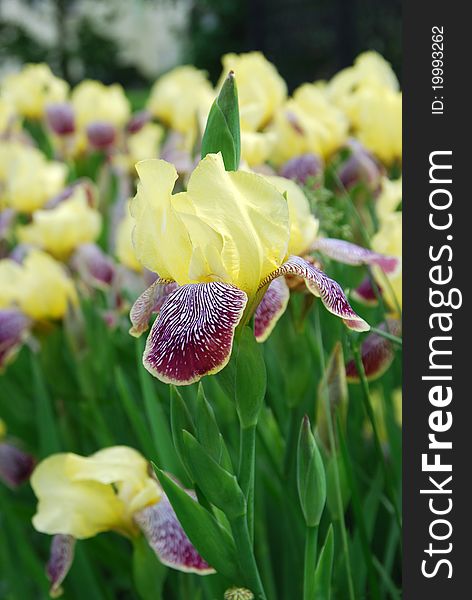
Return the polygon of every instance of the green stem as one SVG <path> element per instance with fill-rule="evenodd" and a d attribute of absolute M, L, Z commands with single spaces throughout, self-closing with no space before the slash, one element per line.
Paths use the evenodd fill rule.
<path fill-rule="evenodd" d="M 391 482 L 381 444 L 374 412 L 372 406 L 368 381 L 365 372 L 358 343 L 353 343 L 352 348 L 357 371 L 359 374 L 362 386 L 364 407 L 370 422 L 372 428 L 375 448 L 382 468 L 387 493 L 394 510 L 395 516 L 399 530 L 402 531 L 402 522 L 395 495 Z"/>
<path fill-rule="evenodd" d="M 304 577 L 303 600 L 315 600 L 315 579 L 317 556 L 318 526 L 306 527 L 305 553 L 304 562 Z"/>
<path fill-rule="evenodd" d="M 247 519 L 250 538 L 252 541 L 254 537 L 254 486 L 255 458 L 256 426 L 246 428 L 240 427 L 240 448 L 239 471 L 239 484 L 246 498 L 247 508 Z"/>
<path fill-rule="evenodd" d="M 370 331 L 395 343 L 401 346 L 402 346 L 402 339 L 396 336 L 385 331 L 375 327 L 371 327 Z"/>
<path fill-rule="evenodd" d="M 260 576 L 255 558 L 253 547 L 249 532 L 246 513 L 230 521 L 235 543 L 237 548 L 241 571 L 247 578 L 247 584 L 255 595 L 256 600 L 266 600 L 266 596 Z"/>
<path fill-rule="evenodd" d="M 333 462 L 334 466 L 335 486 L 336 501 L 338 508 L 343 549 L 345 557 L 346 571 L 348 586 L 349 600 L 355 600 L 355 594 L 353 581 L 346 526 L 344 518 L 344 509 L 341 490 L 341 483 L 338 462 L 336 458 Z M 323 399 L 325 406 L 325 410 L 327 417 L 328 434 L 330 450 L 335 457 L 336 453 L 336 442 L 334 432 L 333 420 L 329 398 L 325 387 L 323 393 Z M 320 318 L 319 314 L 320 310 L 319 301 L 316 307 L 315 317 L 316 319 L 316 334 L 320 361 L 321 373 L 324 374 L 326 369 L 323 346 Z"/>

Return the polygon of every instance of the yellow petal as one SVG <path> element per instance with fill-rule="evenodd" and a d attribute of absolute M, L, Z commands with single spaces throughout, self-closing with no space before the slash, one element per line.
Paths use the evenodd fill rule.
<path fill-rule="evenodd" d="M 131 203 L 131 214 L 135 221 L 133 240 L 137 258 L 143 265 L 163 278 L 169 278 L 181 283 L 187 282 L 189 266 L 192 253 L 192 246 L 187 231 L 172 206 L 171 197 L 173 188 L 178 176 L 174 166 L 162 160 L 150 159 L 138 163 L 136 167 L 140 180 L 138 184 L 137 193 Z"/>
<path fill-rule="evenodd" d="M 38 499 L 37 511 L 33 519 L 33 525 L 40 532 L 51 534 L 68 534 L 80 539 L 94 536 L 98 533 L 122 526 L 125 521 L 124 506 L 117 497 L 111 485 L 101 483 L 91 480 L 73 480 L 78 462 L 82 457 L 69 453 L 50 456 L 39 464 L 33 473 L 31 480 L 32 488 Z"/>
<path fill-rule="evenodd" d="M 311 213 L 310 206 L 308 201 L 302 189 L 293 181 L 282 177 L 273 176 L 269 176 L 265 178 L 274 185 L 281 193 L 286 194 L 288 204 L 290 224 L 290 239 L 288 253 L 295 255 L 302 255 L 307 252 L 315 240 L 318 232 L 319 222 Z"/>
<path fill-rule="evenodd" d="M 220 235 L 223 241 L 221 255 L 223 264 L 229 276 L 228 281 L 251 295 L 257 290 L 260 281 L 282 263 L 287 253 L 289 232 L 288 225 L 288 210 L 286 200 L 276 189 L 261 176 L 243 171 L 233 172 L 225 171 L 221 155 L 210 154 L 201 161 L 190 177 L 187 193 L 196 216 Z"/>

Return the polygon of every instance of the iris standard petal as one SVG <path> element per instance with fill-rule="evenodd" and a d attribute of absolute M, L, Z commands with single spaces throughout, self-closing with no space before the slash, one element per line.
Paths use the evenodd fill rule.
<path fill-rule="evenodd" d="M 178 286 L 175 282 L 170 282 L 169 280 L 157 279 L 137 298 L 132 307 L 130 313 L 130 320 L 132 324 L 129 333 L 135 337 L 139 337 L 142 333 L 148 329 L 149 320 L 152 314 L 159 311 L 163 303 L 169 294 L 173 292 Z"/>
<path fill-rule="evenodd" d="M 155 321 L 148 338 L 143 358 L 145 368 L 163 382 L 179 385 L 189 384 L 198 380 L 205 375 L 218 372 L 226 365 L 230 357 L 235 329 L 242 317 L 248 299 L 246 293 L 233 286 L 219 282 L 183 285 L 167 297 Z"/>
<path fill-rule="evenodd" d="M 70 535 L 56 534 L 52 540 L 50 550 L 50 557 L 46 568 L 46 572 L 51 584 L 49 593 L 51 598 L 56 598 L 62 595 L 62 590 L 61 585 L 68 573 L 72 564 L 74 557 L 75 543 L 76 541 L 74 537 Z"/>
<path fill-rule="evenodd" d="M 362 318 L 357 315 L 349 304 L 343 291 L 337 282 L 330 278 L 324 273 L 302 258 L 297 256 L 290 256 L 288 260 L 279 268 L 272 273 L 261 282 L 260 288 L 264 287 L 274 279 L 283 275 L 293 275 L 305 279 L 307 287 L 314 295 L 320 297 L 326 309 L 333 314 L 341 318 L 348 328 L 358 331 L 367 331 L 371 328 Z"/>
<path fill-rule="evenodd" d="M 342 240 L 330 238 L 318 238 L 312 246 L 312 250 L 317 250 L 330 258 L 349 265 L 359 265 L 363 264 L 378 265 L 385 273 L 390 274 L 395 272 L 399 267 L 400 263 L 398 258 L 381 254 L 375 252 L 352 243 Z"/>
<path fill-rule="evenodd" d="M 199 554 L 188 538 L 179 522 L 175 513 L 166 495 L 163 495 L 161 501 L 138 512 L 134 516 L 134 520 L 143 532 L 150 546 L 164 565 L 181 571 L 195 573 L 201 575 L 211 574 L 215 572 Z M 188 492 L 194 499 L 194 495 Z"/>
<path fill-rule="evenodd" d="M 269 336 L 279 319 L 285 311 L 290 297 L 290 291 L 285 281 L 285 277 L 279 277 L 271 282 L 255 312 L 254 321 L 254 331 L 257 342 L 264 342 Z"/>

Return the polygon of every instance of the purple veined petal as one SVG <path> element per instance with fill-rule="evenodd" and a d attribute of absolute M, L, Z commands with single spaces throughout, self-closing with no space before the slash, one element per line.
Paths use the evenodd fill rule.
<path fill-rule="evenodd" d="M 74 110 L 71 104 L 65 102 L 61 103 L 54 103 L 47 105 L 45 110 L 47 123 L 53 132 L 60 136 L 73 134 L 75 130 L 75 117 Z"/>
<path fill-rule="evenodd" d="M 357 301 L 367 306 L 376 306 L 378 303 L 378 299 L 370 277 L 366 276 L 359 285 L 356 289 L 351 292 L 351 296 Z M 380 286 L 376 283 L 378 290 L 379 294 L 381 294 L 382 290 Z"/>
<path fill-rule="evenodd" d="M 103 121 L 97 121 L 90 123 L 87 127 L 87 136 L 90 143 L 95 149 L 104 150 L 110 148 L 115 143 L 117 135 L 116 127 L 110 123 Z"/>
<path fill-rule="evenodd" d="M 269 336 L 279 319 L 285 311 L 290 297 L 290 291 L 284 277 L 279 277 L 271 282 L 255 312 L 254 321 L 254 331 L 256 339 L 260 343 L 265 341 Z"/>
<path fill-rule="evenodd" d="M 285 275 L 293 275 L 298 276 L 304 279 L 307 287 L 315 296 L 319 297 L 327 310 L 338 317 L 342 318 L 347 327 L 356 331 L 367 331 L 371 328 L 362 318 L 357 315 L 350 305 L 343 291 L 338 283 L 329 277 L 323 272 L 302 258 L 297 256 L 290 256 L 288 260 L 280 267 L 264 279 L 260 284 L 259 289 L 263 287 L 275 278 Z"/>
<path fill-rule="evenodd" d="M 205 375 L 217 373 L 226 366 L 231 353 L 235 329 L 241 319 L 248 300 L 246 293 L 231 285 L 219 282 L 188 284 L 179 287 L 166 298 L 154 323 L 147 340 L 143 360 L 145 368 L 164 383 L 172 383 L 176 385 L 187 385 L 197 381 Z"/>
<path fill-rule="evenodd" d="M 16 489 L 22 484 L 29 480 L 31 474 L 36 464 L 35 458 L 31 455 L 25 452 L 9 441 L 0 442 L 0 480 L 12 489 Z"/>
<path fill-rule="evenodd" d="M 400 262 L 398 258 L 377 253 L 347 241 L 330 238 L 318 238 L 312 246 L 312 250 L 317 250 L 330 258 L 349 265 L 360 265 L 364 264 L 377 265 L 387 274 L 393 273 L 399 268 Z"/>
<path fill-rule="evenodd" d="M 63 591 L 61 585 L 68 573 L 73 562 L 76 539 L 70 535 L 58 534 L 53 536 L 50 549 L 50 557 L 46 569 L 47 576 L 51 583 L 50 592 L 50 597 L 56 598 L 62 595 Z"/>
<path fill-rule="evenodd" d="M 129 331 L 132 336 L 139 337 L 142 333 L 148 329 L 149 324 L 149 320 L 152 314 L 159 311 L 167 296 L 176 290 L 178 286 L 175 282 L 158 278 L 137 298 L 132 307 L 130 313 L 130 319 L 132 326 Z"/>
<path fill-rule="evenodd" d="M 211 574 L 215 572 L 199 554 L 185 533 L 166 495 L 163 494 L 160 501 L 135 513 L 133 518 L 144 534 L 150 546 L 164 565 L 181 571 L 195 573 L 201 575 Z M 190 496 L 195 499 L 194 493 L 187 491 Z"/>
<path fill-rule="evenodd" d="M 12 308 L 10 309 L 0 309 L 0 371 L 15 354 L 19 349 L 28 333 L 31 322 L 29 318 L 20 311 Z"/>
<path fill-rule="evenodd" d="M 378 378 L 385 373 L 392 363 L 394 358 L 394 352 L 392 342 L 377 333 L 371 333 L 366 337 L 361 346 L 361 358 L 366 376 L 369 381 L 374 380 Z M 400 322 L 395 319 L 389 319 L 380 325 L 379 328 L 394 335 L 400 335 L 401 331 Z M 361 380 L 354 360 L 350 360 L 346 365 L 346 374 L 347 380 L 351 383 L 357 383 Z"/>

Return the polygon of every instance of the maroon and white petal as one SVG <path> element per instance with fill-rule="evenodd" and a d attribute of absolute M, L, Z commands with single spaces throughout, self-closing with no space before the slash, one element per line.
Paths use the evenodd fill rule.
<path fill-rule="evenodd" d="M 182 285 L 173 291 L 165 300 L 149 334 L 143 358 L 143 363 L 146 369 L 163 382 L 178 385 L 186 385 L 197 381 L 205 375 L 217 373 L 228 363 L 231 353 L 235 329 L 242 317 L 248 299 L 246 293 L 233 286 L 219 282 Z"/>
<path fill-rule="evenodd" d="M 50 595 L 53 599 L 61 596 L 63 591 L 61 585 L 69 571 L 73 561 L 75 545 L 76 539 L 70 535 L 58 534 L 53 536 L 50 549 L 50 556 L 46 570 L 47 575 L 51 583 Z"/>
<path fill-rule="evenodd" d="M 264 342 L 269 336 L 276 324 L 278 320 L 285 311 L 289 300 L 290 291 L 283 277 L 279 277 L 271 282 L 255 312 L 254 321 L 254 331 L 257 342 Z"/>
<path fill-rule="evenodd" d="M 268 276 L 261 282 L 260 287 L 261 288 L 274 279 L 283 275 L 292 275 L 300 277 L 304 279 L 307 287 L 315 296 L 319 297 L 327 310 L 338 317 L 342 318 L 347 327 L 356 331 L 367 331 L 371 328 L 362 318 L 357 315 L 350 305 L 344 293 L 339 284 L 309 262 L 298 256 L 290 256 L 288 260 L 280 267 Z"/>
<path fill-rule="evenodd" d="M 171 294 L 179 286 L 174 282 L 158 278 L 142 293 L 134 303 L 130 312 L 130 320 L 132 324 L 129 333 L 135 337 L 139 337 L 142 333 L 148 329 L 150 316 L 155 312 L 158 312 L 169 294 Z"/>
<path fill-rule="evenodd" d="M 399 268 L 400 262 L 398 258 L 377 253 L 347 241 L 331 238 L 318 238 L 312 246 L 312 250 L 317 250 L 330 258 L 349 265 L 360 265 L 364 264 L 373 265 L 378 265 L 385 273 L 389 274 L 393 273 Z"/>
<path fill-rule="evenodd" d="M 374 380 L 383 375 L 390 366 L 394 358 L 394 352 L 392 344 L 388 339 L 376 333 L 371 333 L 366 337 L 361 346 L 361 358 L 367 380 Z M 389 319 L 380 325 L 379 328 L 394 335 L 401 335 L 400 321 L 393 319 Z M 348 381 L 355 384 L 361 380 L 354 360 L 350 360 L 346 365 L 346 376 Z"/>
<path fill-rule="evenodd" d="M 143 509 L 134 514 L 134 519 L 144 534 L 150 546 L 164 565 L 181 571 L 195 573 L 201 575 L 207 575 L 215 572 L 199 554 L 185 533 L 166 495 L 164 493 L 159 502 Z M 188 492 L 190 496 L 195 499 L 194 493 Z"/>
<path fill-rule="evenodd" d="M 352 297 L 357 301 L 367 306 L 376 306 L 378 303 L 378 299 L 370 277 L 366 276 L 357 288 L 351 292 Z M 377 283 L 378 293 L 381 294 L 382 290 Z"/>

